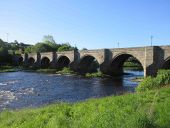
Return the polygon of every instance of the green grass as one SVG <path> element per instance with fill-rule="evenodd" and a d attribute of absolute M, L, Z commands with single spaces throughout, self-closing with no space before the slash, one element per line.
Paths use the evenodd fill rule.
<path fill-rule="evenodd" d="M 64 74 L 62 75 L 67 74 L 76 74 L 74 71 L 69 68 L 65 67 L 61 70 L 56 72 L 56 73 L 60 74 Z"/>
<path fill-rule="evenodd" d="M 123 66 L 126 67 L 141 67 L 141 65 L 137 63 L 129 62 L 124 62 Z"/>
<path fill-rule="evenodd" d="M 124 70 L 143 70 L 142 66 L 140 64 L 131 62 L 124 62 L 123 66 Z"/>
<path fill-rule="evenodd" d="M 87 73 L 86 72 L 85 77 L 90 78 L 102 77 L 106 77 L 105 76 L 102 72 L 98 71 L 98 72 L 91 73 Z"/>
<path fill-rule="evenodd" d="M 144 93 L 128 94 L 120 96 L 112 96 L 104 98 L 98 99 L 91 99 L 87 101 L 73 104 L 60 103 L 46 106 L 39 108 L 18 110 L 16 111 L 4 111 L 0 113 L 0 128 L 170 128 L 170 89 L 168 86 L 163 88 L 145 92 Z"/>
<path fill-rule="evenodd" d="M 13 72 L 18 71 L 19 68 L 18 67 L 10 66 L 0 66 L 0 73 L 5 72 Z"/>

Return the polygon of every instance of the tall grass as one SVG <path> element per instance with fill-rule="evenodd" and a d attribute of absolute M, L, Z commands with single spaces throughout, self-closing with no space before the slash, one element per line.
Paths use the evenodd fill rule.
<path fill-rule="evenodd" d="M 56 73 L 63 74 L 76 74 L 74 71 L 69 68 L 65 67 L 61 70 L 56 72 Z"/>
<path fill-rule="evenodd" d="M 91 73 L 87 73 L 86 72 L 85 77 L 90 78 L 102 77 L 106 76 L 101 72 L 99 71 L 97 72 Z"/>
<path fill-rule="evenodd" d="M 156 77 L 152 77 L 150 76 L 145 78 L 139 85 L 136 89 L 138 92 L 147 91 L 153 89 L 159 88 L 168 84 L 170 84 L 170 70 L 159 70 Z"/>

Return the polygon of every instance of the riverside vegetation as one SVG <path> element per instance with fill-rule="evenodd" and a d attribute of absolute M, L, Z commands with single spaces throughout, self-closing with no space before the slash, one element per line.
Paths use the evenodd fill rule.
<path fill-rule="evenodd" d="M 131 94 L 127 94 L 119 96 L 111 96 L 103 98 L 96 99 L 92 99 L 82 102 L 71 104 L 65 103 L 61 103 L 49 105 L 38 108 L 30 108 L 19 110 L 8 110 L 0 112 L 0 127 L 5 128 L 55 128 L 53 127 L 65 128 L 121 128 L 169 128 L 170 124 L 170 70 L 162 70 L 158 72 L 157 77 L 148 77 L 143 80 L 136 89 L 138 92 Z"/>
<path fill-rule="evenodd" d="M 14 72 L 19 70 L 20 68 L 21 67 L 11 66 L 0 66 L 0 73 L 3 72 Z"/>
<path fill-rule="evenodd" d="M 69 68 L 65 67 L 59 70 L 58 69 L 48 68 L 44 68 L 46 69 L 42 68 L 26 67 L 27 68 L 20 66 L 21 67 L 13 66 L 1 66 L 0 68 L 0 72 L 14 72 L 22 70 L 25 71 L 33 72 L 46 73 L 51 73 L 55 74 L 68 75 L 68 74 L 71 75 L 75 75 L 78 74 Z M 105 77 L 109 77 L 105 75 L 101 72 L 99 71 L 97 72 L 91 73 L 87 73 L 83 75 L 84 77 L 88 78 L 92 78 L 101 77 L 99 78 Z"/>
<path fill-rule="evenodd" d="M 52 73 L 64 75 L 76 75 L 79 73 L 75 72 L 69 68 L 65 67 L 64 68 L 60 70 L 54 69 L 37 69 L 31 70 L 29 71 L 34 71 L 44 73 Z M 103 78 L 101 77 L 105 77 L 107 76 L 103 74 L 103 73 L 99 71 L 97 72 L 92 73 L 88 73 L 81 75 L 87 78 L 94 78 L 98 77 Z"/>
<path fill-rule="evenodd" d="M 63 69 L 47 68 L 39 68 L 35 67 L 19 66 L 1 66 L 0 68 L 0 72 L 14 72 L 19 70 L 30 71 L 34 72 L 47 73 L 51 73 L 64 75 L 71 74 L 73 75 L 78 74 L 78 73 L 67 67 L 61 68 Z M 95 78 L 99 77 L 101 78 L 105 77 L 109 77 L 109 76 L 102 73 L 101 71 L 97 71 L 97 72 L 88 73 L 82 74 L 81 75 L 87 78 Z M 124 68 L 126 69 L 124 70 L 129 69 L 139 69 L 140 66 L 139 65 L 134 63 L 134 64 L 129 62 L 125 62 Z M 137 81 L 140 79 L 138 78 L 137 78 L 132 81 Z"/>

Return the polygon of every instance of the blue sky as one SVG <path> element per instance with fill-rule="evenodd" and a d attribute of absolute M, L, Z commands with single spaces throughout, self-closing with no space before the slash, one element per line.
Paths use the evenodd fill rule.
<path fill-rule="evenodd" d="M 118 47 L 118 41 L 119 43 L 119 47 L 129 47 L 146 46 L 150 45 L 150 36 L 153 35 L 153 45 L 170 45 L 170 0 L 0 0 L 0 38 L 6 41 L 7 39 L 7 33 L 9 33 L 9 41 L 18 40 L 19 42 L 23 42 L 33 44 L 42 40 L 43 36 L 48 34 L 53 35 L 54 39 L 59 43 L 70 42 L 71 45 L 75 45 L 80 49 L 84 47 L 89 49 L 104 48 L 114 48 Z"/>

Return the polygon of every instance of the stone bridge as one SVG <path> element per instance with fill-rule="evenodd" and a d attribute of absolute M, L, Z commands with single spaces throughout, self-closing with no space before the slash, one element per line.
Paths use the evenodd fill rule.
<path fill-rule="evenodd" d="M 129 57 L 133 57 L 137 59 L 141 64 L 143 68 L 144 72 L 144 76 L 151 75 L 156 75 L 158 69 L 165 68 L 170 68 L 170 46 L 146 46 L 148 47 L 144 47 L 122 48 L 106 49 L 86 50 L 79 51 L 75 50 L 73 51 L 57 52 L 35 53 L 23 54 L 19 60 L 24 62 L 25 65 L 45 68 L 49 67 L 54 68 L 58 68 L 69 67 L 74 70 L 80 72 L 87 72 L 92 70 L 90 68 L 92 64 L 95 65 L 93 62 L 98 63 L 98 65 L 97 69 L 106 74 L 113 75 L 118 75 L 122 73 L 123 71 L 123 64 Z"/>

